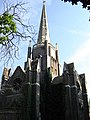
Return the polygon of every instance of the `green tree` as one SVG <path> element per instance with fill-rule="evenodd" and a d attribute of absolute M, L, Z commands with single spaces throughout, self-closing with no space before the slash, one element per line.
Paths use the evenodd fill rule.
<path fill-rule="evenodd" d="M 78 2 L 81 2 L 83 7 L 84 8 L 88 8 L 89 11 L 90 9 L 90 0 L 63 0 L 61 1 L 67 2 L 71 2 L 73 6 L 75 4 L 76 6 Z"/>
<path fill-rule="evenodd" d="M 4 63 L 14 62 L 14 59 L 17 58 L 18 58 L 19 46 L 19 45 L 21 42 L 22 41 L 28 40 L 32 40 L 34 41 L 36 34 L 35 30 L 32 24 L 31 26 L 28 21 L 28 24 L 24 22 L 23 21 L 24 14 L 26 14 L 27 10 L 24 6 L 26 5 L 26 3 L 23 2 L 13 3 L 15 4 L 9 4 L 7 0 L 6 1 L 2 0 L 4 1 L 4 6 L 2 7 L 5 7 L 3 12 L 0 15 L 0 61 L 4 61 Z M 28 2 L 27 5 L 28 4 L 29 4 Z"/>
<path fill-rule="evenodd" d="M 16 24 L 13 19 L 13 15 L 12 15 L 7 12 L 6 12 L 1 15 L 0 16 L 0 35 L 1 33 L 0 40 L 0 44 L 4 44 L 3 45 L 7 44 L 7 41 L 11 39 L 10 35 L 13 33 L 13 34 L 17 32 L 16 29 Z M 10 37 L 10 38 L 9 39 L 9 37 Z"/>

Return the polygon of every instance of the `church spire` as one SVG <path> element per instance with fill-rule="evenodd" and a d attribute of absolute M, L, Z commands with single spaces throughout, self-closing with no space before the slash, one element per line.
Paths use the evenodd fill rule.
<path fill-rule="evenodd" d="M 40 25 L 38 37 L 37 43 L 40 43 L 38 44 L 45 42 L 45 40 L 49 41 L 47 42 L 50 43 L 50 40 L 48 26 L 47 18 L 46 9 L 46 1 L 43 1 L 43 7 L 42 12 Z"/>

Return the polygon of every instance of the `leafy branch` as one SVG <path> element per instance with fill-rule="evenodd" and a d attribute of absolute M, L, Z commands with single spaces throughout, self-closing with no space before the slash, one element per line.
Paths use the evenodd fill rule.
<path fill-rule="evenodd" d="M 28 12 L 27 11 L 24 6 L 27 3 L 18 2 L 20 3 L 13 4 L 15 5 L 10 5 L 9 7 L 9 5 L 5 3 L 6 5 L 5 10 L 0 16 L 0 61 L 2 61 L 3 60 L 5 64 L 9 62 L 10 60 L 14 62 L 14 58 L 18 58 L 19 49 L 19 45 L 21 41 L 29 40 L 33 40 L 31 41 L 35 42 L 35 39 L 36 33 L 33 25 L 29 25 L 29 21 L 28 24 L 25 24 L 23 21 L 22 17 L 24 17 L 24 13 Z"/>
<path fill-rule="evenodd" d="M 80 3 L 81 1 L 83 8 L 88 8 L 89 11 L 90 9 L 90 0 L 60 0 L 66 2 L 71 2 L 73 6 L 74 5 L 77 5 L 79 1 Z"/>

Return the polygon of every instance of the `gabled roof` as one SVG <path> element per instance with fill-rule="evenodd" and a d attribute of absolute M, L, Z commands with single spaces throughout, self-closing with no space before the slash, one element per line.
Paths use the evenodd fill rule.
<path fill-rule="evenodd" d="M 18 78 L 19 78 L 23 81 L 25 78 L 25 74 L 23 70 L 22 70 L 20 66 L 17 66 L 16 70 L 14 72 L 9 81 L 9 83 L 13 83 L 14 80 Z"/>

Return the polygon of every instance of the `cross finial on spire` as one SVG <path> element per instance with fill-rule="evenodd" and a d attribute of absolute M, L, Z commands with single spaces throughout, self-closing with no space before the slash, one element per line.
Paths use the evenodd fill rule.
<path fill-rule="evenodd" d="M 46 2 L 46 0 L 44 0 L 43 3 L 44 5 Z"/>

